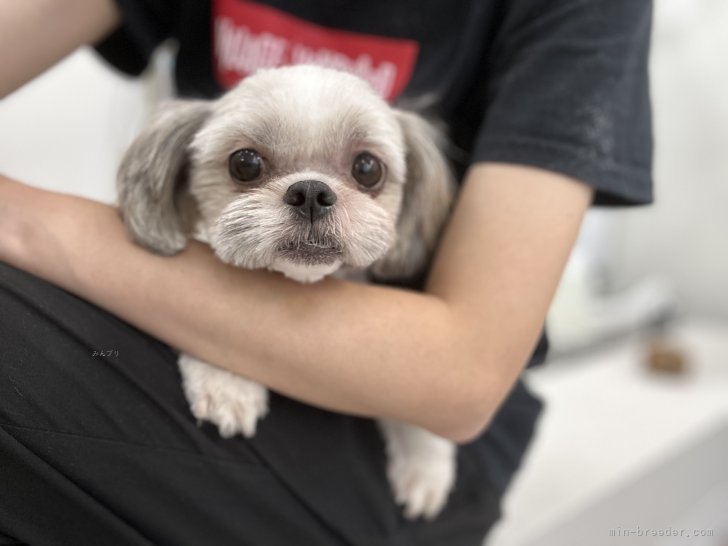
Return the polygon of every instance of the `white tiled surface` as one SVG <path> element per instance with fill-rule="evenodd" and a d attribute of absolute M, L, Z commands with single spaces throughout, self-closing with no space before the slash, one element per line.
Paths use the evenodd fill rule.
<path fill-rule="evenodd" d="M 718 485 L 723 482 L 728 488 L 728 323 L 692 322 L 677 328 L 675 339 L 688 355 L 690 373 L 678 377 L 655 375 L 646 371 L 644 365 L 644 343 L 639 340 L 630 340 L 596 354 L 568 361 L 553 362 L 530 373 L 528 383 L 545 399 L 547 409 L 539 428 L 537 439 L 505 502 L 505 519 L 487 542 L 491 546 L 550 546 L 545 538 L 581 529 L 583 545 L 611 544 L 616 538 L 605 538 L 609 529 L 677 525 L 681 519 L 688 521 L 697 520 L 683 501 L 686 495 L 692 495 L 692 503 L 705 502 L 701 515 L 710 513 L 711 486 L 715 485 L 714 499 L 728 499 Z M 657 480 L 638 489 L 633 485 L 665 465 L 676 467 L 675 479 L 666 484 Z M 727 503 L 722 513 L 712 516 L 715 521 L 700 523 L 717 528 L 719 516 L 724 525 L 728 520 Z M 711 446 L 705 443 L 722 429 L 727 441 Z M 689 455 L 702 463 L 696 467 L 678 463 Z M 654 499 L 648 504 L 640 502 L 645 491 Z M 584 529 L 584 521 L 589 521 L 588 534 Z M 653 544 L 645 539 L 639 544 Z"/>

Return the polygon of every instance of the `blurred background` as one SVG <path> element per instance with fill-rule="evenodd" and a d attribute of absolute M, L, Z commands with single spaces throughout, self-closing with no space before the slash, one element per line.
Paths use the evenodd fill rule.
<path fill-rule="evenodd" d="M 527 373 L 528 385 L 547 402 L 536 439 L 505 500 L 503 520 L 488 538 L 488 546 L 555 546 L 617 544 L 665 545 L 685 544 L 728 546 L 728 155 L 728 3 L 724 0 L 656 0 L 651 67 L 656 144 L 655 171 L 657 203 L 652 207 L 623 210 L 591 210 L 547 320 L 553 348 L 548 364 Z M 84 49 L 0 103 L 0 172 L 31 184 L 113 203 L 115 170 L 120 157 L 159 99 L 170 96 L 170 51 L 161 51 L 144 79 L 132 81 L 111 72 L 89 51 Z"/>

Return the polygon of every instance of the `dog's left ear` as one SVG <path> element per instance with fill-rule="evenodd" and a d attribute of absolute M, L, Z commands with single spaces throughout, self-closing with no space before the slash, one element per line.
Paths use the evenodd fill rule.
<path fill-rule="evenodd" d="M 395 242 L 383 258 L 373 264 L 371 271 L 376 279 L 387 280 L 405 279 L 420 273 L 429 261 L 451 209 L 455 193 L 455 180 L 444 154 L 445 137 L 442 133 L 419 115 L 401 110 L 395 112 L 403 132 L 405 142 L 407 175 L 399 215 Z"/>

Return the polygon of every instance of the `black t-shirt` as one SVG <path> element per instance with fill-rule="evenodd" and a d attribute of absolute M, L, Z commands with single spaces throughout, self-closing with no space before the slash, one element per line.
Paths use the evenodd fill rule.
<path fill-rule="evenodd" d="M 251 2 L 246 0 L 117 0 L 123 15 L 124 25 L 97 48 L 113 64 L 131 75 L 143 71 L 154 49 L 169 37 L 179 43 L 175 72 L 178 94 L 189 97 L 216 97 L 241 77 L 257 68 L 291 62 L 316 62 L 350 69 L 369 79 L 387 99 L 424 106 L 447 124 L 455 153 L 453 158 L 461 173 L 471 162 L 496 161 L 529 165 L 555 171 L 579 179 L 595 188 L 595 205 L 640 205 L 652 200 L 651 169 L 652 145 L 647 60 L 651 19 L 650 0 L 425 0 L 414 2 L 383 0 L 271 0 Z"/>

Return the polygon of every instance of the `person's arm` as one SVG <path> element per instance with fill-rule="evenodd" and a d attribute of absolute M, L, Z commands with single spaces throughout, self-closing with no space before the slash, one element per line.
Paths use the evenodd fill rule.
<path fill-rule="evenodd" d="M 433 266 L 425 294 L 329 279 L 313 285 L 299 285 L 275 273 L 243 271 L 220 263 L 206 246 L 194 242 L 178 257 L 157 257 L 130 243 L 115 209 L 86 200 L 34 190 L 4 180 L 0 183 L 0 258 L 45 278 L 97 304 L 164 341 L 202 359 L 258 381 L 282 393 L 327 409 L 367 416 L 389 417 L 413 423 L 458 442 L 476 436 L 487 424 L 523 368 L 541 330 L 549 304 L 591 198 L 589 186 L 556 174 L 526 167 L 500 164 L 481 164 L 470 170 Z"/>
<path fill-rule="evenodd" d="M 95 42 L 110 32 L 120 21 L 120 15 L 113 0 L 0 0 L 0 49 L 3 53 L 3 59 L 0 65 L 0 99 L 30 80 L 82 45 Z"/>

